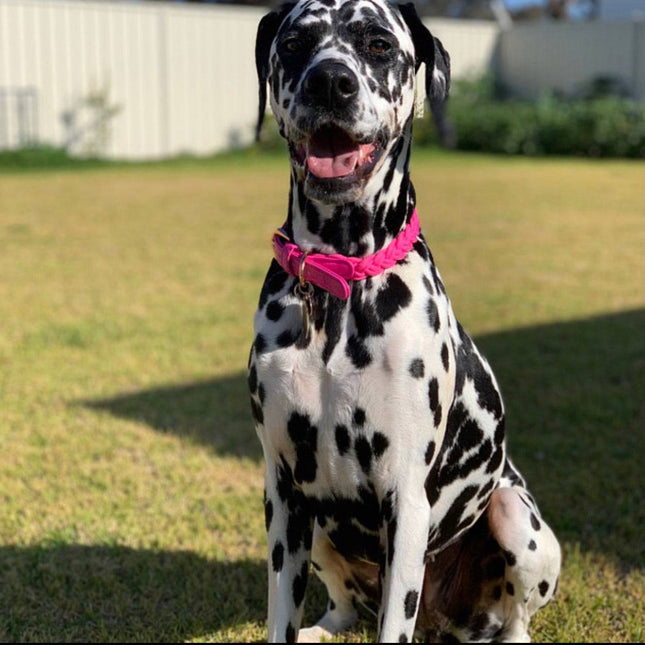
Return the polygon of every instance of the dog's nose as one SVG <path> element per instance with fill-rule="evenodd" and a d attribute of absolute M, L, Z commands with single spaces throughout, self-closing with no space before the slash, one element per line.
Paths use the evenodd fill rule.
<path fill-rule="evenodd" d="M 358 81 L 354 73 L 342 63 L 330 61 L 326 61 L 317 65 L 309 71 L 304 81 L 304 91 L 306 96 L 318 105 L 322 105 L 330 108 L 337 107 L 347 107 L 358 94 Z"/>

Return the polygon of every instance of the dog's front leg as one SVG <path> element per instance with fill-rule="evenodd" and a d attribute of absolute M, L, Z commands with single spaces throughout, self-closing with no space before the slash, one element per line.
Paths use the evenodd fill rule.
<path fill-rule="evenodd" d="M 385 505 L 386 509 L 383 516 L 385 537 L 387 544 L 382 596 L 379 637 L 379 642 L 410 642 L 414 632 L 423 583 L 425 567 L 424 561 L 430 523 L 430 509 L 421 480 L 414 485 L 410 483 L 394 491 Z"/>
<path fill-rule="evenodd" d="M 291 471 L 285 463 L 280 465 L 268 466 L 265 478 L 265 514 L 267 530 L 268 562 L 268 642 L 296 642 L 301 621 L 311 556 L 313 521 L 305 496 L 294 485 Z"/>

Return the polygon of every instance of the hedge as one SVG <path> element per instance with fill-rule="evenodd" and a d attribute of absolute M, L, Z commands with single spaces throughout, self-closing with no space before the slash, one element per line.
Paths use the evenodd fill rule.
<path fill-rule="evenodd" d="M 522 101 L 515 99 L 497 99 L 493 82 L 487 78 L 476 81 L 456 83 L 447 106 L 448 117 L 456 133 L 456 149 L 497 153 L 532 155 L 575 155 L 595 157 L 645 157 L 645 103 L 614 95 L 602 94 L 579 99 L 567 99 L 548 93 L 534 102 Z M 438 138 L 430 116 L 422 120 L 416 120 L 414 128 L 414 140 L 421 144 L 437 143 Z"/>

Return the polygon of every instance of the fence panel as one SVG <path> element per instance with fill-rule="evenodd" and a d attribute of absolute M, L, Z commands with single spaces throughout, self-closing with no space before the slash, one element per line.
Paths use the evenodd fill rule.
<path fill-rule="evenodd" d="M 594 22 L 556 24 L 552 22 L 533 25 L 521 25 L 500 33 L 499 56 L 497 61 L 499 77 L 514 93 L 527 98 L 534 98 L 546 90 L 555 90 L 566 95 L 575 95 L 585 90 L 596 77 L 610 77 L 619 79 L 629 93 L 638 98 L 645 98 L 645 23 L 641 21 L 598 21 Z"/>
<path fill-rule="evenodd" d="M 132 159 L 159 158 L 182 153 L 209 154 L 235 144 L 250 142 L 253 122 L 257 112 L 257 87 L 253 53 L 256 27 L 265 9 L 238 7 L 188 7 L 175 4 L 62 0 L 0 0 L 0 98 L 0 126 L 0 147 L 18 147 L 26 141 L 20 135 L 27 117 L 20 122 L 15 99 L 8 98 L 28 91 L 36 93 L 35 129 L 40 141 L 65 146 L 73 153 Z"/>

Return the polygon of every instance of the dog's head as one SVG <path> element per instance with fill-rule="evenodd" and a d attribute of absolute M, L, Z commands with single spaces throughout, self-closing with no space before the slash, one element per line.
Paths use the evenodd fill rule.
<path fill-rule="evenodd" d="M 426 64 L 426 90 L 431 102 L 444 101 L 448 94 L 450 74 L 449 56 L 420 20 L 412 4 L 396 5 L 384 0 L 301 0 L 296 3 L 287 3 L 264 17 L 259 24 L 256 42 L 256 64 L 260 87 L 258 136 L 265 111 L 267 80 L 270 88 L 270 102 L 282 136 L 288 141 L 291 162 L 299 180 L 304 181 L 305 193 L 310 199 L 325 203 L 344 203 L 358 199 L 397 141 L 404 133 L 413 113 L 415 73 L 422 62 Z"/>

